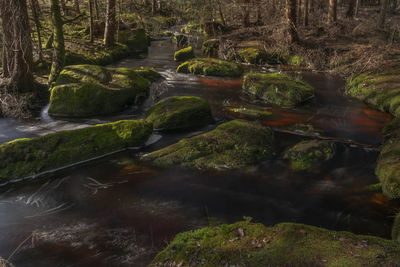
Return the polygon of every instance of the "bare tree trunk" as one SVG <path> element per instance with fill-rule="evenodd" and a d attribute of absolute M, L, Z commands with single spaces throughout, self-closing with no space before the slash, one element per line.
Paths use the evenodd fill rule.
<path fill-rule="evenodd" d="M 152 0 L 152 15 L 154 16 L 157 12 L 156 0 Z"/>
<path fill-rule="evenodd" d="M 33 80 L 32 68 L 33 64 L 32 43 L 30 32 L 29 18 L 28 13 L 26 0 L 14 0 L 9 2 L 13 15 L 11 18 L 13 30 L 13 42 L 11 48 L 14 55 L 13 64 L 11 74 L 10 86 L 20 92 L 25 92 L 30 91 L 34 88 L 33 84 L 34 78 Z"/>
<path fill-rule="evenodd" d="M 381 8 L 378 23 L 378 27 L 380 28 L 384 28 L 385 25 L 386 15 L 388 8 L 389 1 L 387 0 L 381 0 Z"/>
<path fill-rule="evenodd" d="M 298 0 L 297 9 L 297 25 L 300 25 L 301 23 L 301 17 L 302 11 L 301 13 L 302 9 L 301 11 L 302 4 L 302 0 Z"/>
<path fill-rule="evenodd" d="M 286 0 L 286 14 L 288 27 L 290 40 L 291 43 L 295 43 L 299 42 L 299 39 L 298 34 L 296 28 L 296 8 L 297 0 Z"/>
<path fill-rule="evenodd" d="M 329 24 L 333 24 L 337 22 L 337 0 L 329 0 L 328 20 L 327 23 Z"/>
<path fill-rule="evenodd" d="M 309 0 L 304 0 L 304 19 L 303 24 L 304 26 L 308 26 L 309 22 Z"/>
<path fill-rule="evenodd" d="M 43 59 L 43 55 L 42 44 L 40 28 L 41 28 L 40 22 L 38 14 L 39 13 L 38 10 L 39 6 L 36 0 L 31 0 L 30 2 L 31 6 L 32 14 L 35 25 L 38 41 L 38 45 L 39 61 L 42 61 Z"/>
<path fill-rule="evenodd" d="M 113 46 L 115 43 L 116 22 L 116 0 L 107 0 L 107 9 L 106 22 L 104 40 L 104 44 L 107 46 Z"/>
<path fill-rule="evenodd" d="M 350 18 L 354 18 L 355 10 L 356 0 L 349 0 L 349 5 L 348 9 L 346 13 L 346 17 Z"/>
<path fill-rule="evenodd" d="M 93 43 L 94 41 L 94 21 L 93 16 L 94 18 L 93 9 L 93 0 L 89 0 L 89 20 L 90 24 L 89 22 L 90 38 L 90 42 Z"/>
<path fill-rule="evenodd" d="M 100 12 L 98 2 L 98 0 L 94 0 L 94 2 L 96 13 L 96 20 L 99 21 L 100 21 Z"/>
<path fill-rule="evenodd" d="M 53 54 L 53 58 L 51 70 L 49 78 L 49 85 L 56 81 L 65 64 L 65 46 L 64 39 L 63 26 L 64 22 L 61 15 L 60 6 L 59 0 L 51 0 L 52 19 L 53 27 L 53 35 L 54 33 L 53 46 L 54 49 Z"/>
<path fill-rule="evenodd" d="M 11 18 L 13 15 L 10 5 L 6 0 L 1 0 L 1 12 L 2 28 L 3 56 L 2 54 L 3 77 L 9 77 L 12 71 L 13 67 L 13 51 L 12 47 L 13 39 L 12 22 Z"/>
<path fill-rule="evenodd" d="M 361 0 L 356 0 L 356 5 L 354 15 L 355 19 L 358 15 L 361 3 Z"/>

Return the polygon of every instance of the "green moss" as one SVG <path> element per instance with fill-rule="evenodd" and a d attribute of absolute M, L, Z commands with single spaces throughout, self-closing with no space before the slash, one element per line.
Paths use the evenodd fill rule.
<path fill-rule="evenodd" d="M 143 145 L 147 140 L 152 132 L 152 125 L 142 120 L 136 121 L 121 121 L 113 123 L 98 125 L 82 129 L 66 131 L 56 133 L 37 138 L 24 139 L 20 139 L 0 145 L 0 181 L 3 182 L 10 180 L 22 178 L 58 168 L 113 152 L 130 147 L 137 147 Z"/>
<path fill-rule="evenodd" d="M 307 124 L 296 124 L 292 125 L 289 125 L 280 127 L 281 129 L 288 130 L 294 132 L 311 135 L 319 135 L 324 132 L 323 131 L 323 130 L 315 128 L 313 125 Z"/>
<path fill-rule="evenodd" d="M 120 43 L 127 45 L 131 52 L 136 53 L 146 53 L 148 52 L 148 48 L 150 45 L 150 37 L 146 32 L 144 29 L 137 29 L 133 31 L 129 30 L 122 31 L 122 39 L 120 39 Z"/>
<path fill-rule="evenodd" d="M 385 195 L 386 196 L 391 199 L 396 199 L 400 198 L 400 133 L 400 119 L 396 119 L 386 126 L 383 131 L 384 142 L 378 161 L 376 170 L 376 174 L 382 184 L 382 190 Z"/>
<path fill-rule="evenodd" d="M 218 55 L 219 45 L 219 40 L 217 39 L 211 39 L 204 41 L 201 49 L 203 54 L 210 57 L 216 56 Z"/>
<path fill-rule="evenodd" d="M 254 73 L 250 73 L 244 76 L 243 90 L 247 93 L 267 102 L 285 107 L 293 107 L 301 103 L 314 96 L 314 88 L 307 83 L 299 79 L 290 77 L 291 76 L 281 73 L 272 73 L 268 74 Z"/>
<path fill-rule="evenodd" d="M 242 67 L 238 64 L 231 62 L 226 61 L 212 58 L 197 58 L 185 62 L 177 68 L 177 72 L 184 73 L 188 73 L 205 75 L 209 76 L 232 77 L 237 77 L 242 75 L 243 71 Z"/>
<path fill-rule="evenodd" d="M 179 165 L 201 169 L 216 169 L 239 168 L 254 164 L 264 160 L 273 154 L 273 143 L 274 141 L 273 132 L 270 128 L 262 126 L 258 124 L 238 120 L 234 120 L 220 125 L 213 131 L 190 138 L 182 140 L 175 144 L 147 155 L 143 159 L 152 162 L 157 165 L 166 167 L 174 165 Z"/>
<path fill-rule="evenodd" d="M 108 114 L 120 111 L 129 105 L 134 103 L 138 97 L 147 97 L 149 93 L 149 82 L 141 76 L 134 70 L 123 68 L 111 69 L 93 65 L 76 65 L 67 67 L 62 71 L 58 79 L 51 90 L 49 114 L 58 116 L 79 117 L 83 117 Z"/>
<path fill-rule="evenodd" d="M 305 170 L 316 164 L 329 160 L 334 156 L 335 152 L 335 144 L 329 141 L 313 140 L 309 140 L 305 141 L 302 141 L 286 151 L 283 158 L 290 160 L 292 168 L 298 170 Z"/>
<path fill-rule="evenodd" d="M 150 82 L 154 82 L 162 78 L 162 75 L 155 70 L 157 69 L 150 67 L 140 67 L 133 70 L 140 75 L 146 79 Z"/>
<path fill-rule="evenodd" d="M 234 116 L 238 116 L 242 119 L 260 119 L 271 116 L 272 114 L 273 113 L 267 110 L 257 109 L 256 109 L 244 107 L 237 107 L 229 106 L 225 109 L 227 109 L 229 113 L 236 115 Z"/>
<path fill-rule="evenodd" d="M 192 46 L 191 46 L 184 48 L 176 52 L 175 52 L 174 56 L 174 60 L 178 62 L 185 61 L 189 60 L 195 57 L 195 55 Z"/>
<path fill-rule="evenodd" d="M 395 70 L 375 73 L 364 73 L 346 82 L 346 92 L 351 96 L 359 99 L 365 102 L 375 106 L 381 110 L 387 112 L 389 112 L 396 116 L 400 116 L 400 69 L 393 69 Z"/>
<path fill-rule="evenodd" d="M 261 49 L 257 48 L 245 48 L 240 50 L 238 54 L 239 54 L 240 59 L 244 62 L 252 64 L 265 64 L 263 63 L 272 64 L 279 64 L 284 62 L 284 61 L 279 55 L 275 54 L 270 54 Z"/>
<path fill-rule="evenodd" d="M 160 253 L 155 257 L 150 266 L 191 266 L 196 264 L 201 266 L 315 266 L 394 266 L 400 262 L 400 246 L 392 241 L 376 237 L 356 235 L 348 232 L 338 232 L 306 225 L 290 223 L 282 223 L 272 227 L 265 227 L 264 225 L 246 222 L 239 222 L 234 224 L 211 227 L 206 227 L 201 229 L 178 234 L 172 242 Z"/>
<path fill-rule="evenodd" d="M 208 125 L 212 120 L 212 118 L 210 106 L 206 100 L 199 97 L 189 96 L 176 96 L 163 99 L 146 112 L 147 116 L 146 120 L 152 123 L 155 129 L 164 130 L 168 130 L 185 129 Z"/>
<path fill-rule="evenodd" d="M 303 63 L 303 58 L 302 60 L 301 56 L 297 55 L 291 55 L 293 56 L 289 56 L 287 60 L 287 64 L 297 66 L 301 66 Z"/>
<path fill-rule="evenodd" d="M 395 218 L 392 229 L 392 239 L 396 241 L 400 242 L 400 212 Z"/>
<path fill-rule="evenodd" d="M 172 42 L 176 44 L 177 47 L 183 47 L 188 45 L 189 43 L 188 37 L 186 35 L 182 34 L 177 34 L 173 36 L 171 40 L 172 40 Z"/>

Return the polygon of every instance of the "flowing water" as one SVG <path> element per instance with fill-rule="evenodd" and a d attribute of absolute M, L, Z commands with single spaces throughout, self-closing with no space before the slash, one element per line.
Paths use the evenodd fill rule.
<path fill-rule="evenodd" d="M 143 118 L 143 111 L 159 99 L 174 95 L 191 95 L 202 96 L 210 101 L 216 120 L 215 124 L 193 132 L 160 134 L 145 149 L 128 151 L 21 184 L 11 184 L 0 188 L 0 256 L 8 259 L 18 266 L 144 266 L 179 232 L 194 229 L 217 222 L 230 223 L 240 220 L 245 216 L 252 217 L 253 221 L 271 225 L 286 221 L 310 224 L 336 230 L 345 230 L 363 234 L 370 234 L 388 238 L 394 213 L 399 209 L 399 203 L 387 200 L 381 193 L 367 190 L 366 186 L 377 182 L 374 172 L 378 152 L 348 145 L 342 142 L 338 143 L 338 150 L 333 160 L 308 172 L 293 172 L 280 156 L 245 170 L 224 172 L 187 170 L 179 167 L 166 169 L 156 168 L 138 161 L 140 155 L 166 146 L 186 137 L 210 130 L 223 121 L 237 116 L 226 111 L 226 105 L 266 108 L 273 114 L 263 119 L 262 123 L 275 127 L 298 123 L 311 124 L 323 131 L 324 136 L 341 140 L 351 140 L 358 143 L 378 147 L 381 141 L 381 129 L 393 118 L 389 115 L 375 110 L 360 102 L 346 99 L 342 94 L 343 81 L 325 74 L 310 72 L 298 73 L 317 88 L 316 97 L 301 107 L 294 109 L 285 109 L 261 104 L 253 101 L 241 93 L 241 80 L 212 78 L 175 73 L 176 64 L 173 60 L 173 45 L 168 41 L 154 41 L 146 59 L 127 59 L 115 65 L 124 67 L 155 66 L 166 79 L 152 87 L 152 95 L 142 106 L 114 116 L 81 120 L 51 119 L 44 110 L 40 118 L 25 123 L 9 119 L 0 119 L 0 143 L 18 138 L 42 135 L 51 132 L 88 126 L 93 124 L 127 118 Z M 276 132 L 278 151 L 301 140 L 302 137 Z"/>

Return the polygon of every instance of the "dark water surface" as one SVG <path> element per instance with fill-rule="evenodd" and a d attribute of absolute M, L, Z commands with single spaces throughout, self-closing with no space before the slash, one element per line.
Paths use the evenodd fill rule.
<path fill-rule="evenodd" d="M 338 151 L 333 160 L 308 172 L 293 172 L 279 154 L 275 159 L 244 170 L 222 172 L 189 170 L 180 168 L 160 169 L 142 163 L 137 159 L 141 154 L 161 148 L 198 132 L 159 135 L 160 140 L 141 151 L 129 151 L 22 184 L 13 184 L 0 188 L 0 257 L 8 258 L 18 266 L 144 266 L 179 232 L 198 228 L 207 225 L 212 221 L 230 223 L 240 220 L 245 216 L 253 217 L 253 221 L 271 225 L 286 221 L 310 224 L 336 230 L 345 230 L 357 233 L 389 237 L 393 215 L 399 207 L 399 203 L 388 201 L 381 193 L 365 190 L 366 186 L 378 182 L 373 172 L 378 153 L 338 143 Z M 294 109 L 285 109 L 257 104 L 241 93 L 241 81 L 236 79 L 216 79 L 175 73 L 176 64 L 173 60 L 173 48 L 169 41 L 157 41 L 152 44 L 148 58 L 140 60 L 128 59 L 116 65 L 126 67 L 155 66 L 166 79 L 154 86 L 152 97 L 139 109 L 133 109 L 121 114 L 105 118 L 94 118 L 86 120 L 60 120 L 49 118 L 44 110 L 40 118 L 31 122 L 20 122 L 8 119 L 0 119 L 0 143 L 22 137 L 35 136 L 50 132 L 121 119 L 142 117 L 142 111 L 163 97 L 174 95 L 198 95 L 210 100 L 217 124 L 229 118 L 224 105 L 268 108 L 274 114 L 264 120 L 266 125 L 279 126 L 300 123 L 309 123 L 323 130 L 328 137 L 353 140 L 362 143 L 376 146 L 380 144 L 382 127 L 393 118 L 389 115 L 375 110 L 359 102 L 346 99 L 341 92 L 344 82 L 339 79 L 323 74 L 310 72 L 301 73 L 304 78 L 317 88 L 316 97 L 301 107 Z M 282 152 L 284 148 L 301 140 L 301 137 L 276 132 L 278 150 Z M 208 131 L 217 125 L 211 125 L 198 131 Z"/>

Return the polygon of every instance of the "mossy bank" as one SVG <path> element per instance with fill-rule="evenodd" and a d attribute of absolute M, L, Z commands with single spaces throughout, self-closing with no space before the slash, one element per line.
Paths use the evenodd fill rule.
<path fill-rule="evenodd" d="M 204 75 L 208 76 L 231 77 L 238 77 L 242 75 L 243 71 L 242 67 L 238 64 L 233 62 L 226 61 L 213 58 L 196 58 L 185 62 L 179 66 L 178 65 L 177 72 L 180 73 L 188 73 Z"/>
<path fill-rule="evenodd" d="M 191 96 L 176 96 L 164 99 L 157 103 L 150 109 L 146 112 L 147 116 L 146 120 L 152 123 L 155 129 L 162 130 L 177 130 L 188 129 L 190 128 L 204 126 L 210 123 L 212 119 L 211 109 L 209 103 L 203 98 Z"/>
<path fill-rule="evenodd" d="M 254 97 L 267 103 L 273 104 L 285 107 L 294 107 L 314 96 L 314 88 L 310 85 L 299 78 L 294 78 L 286 74 L 280 73 L 272 73 L 268 74 L 256 73 L 250 73 L 244 76 L 243 88 L 244 92 Z"/>
<path fill-rule="evenodd" d="M 114 113 L 120 111 L 133 104 L 142 101 L 149 96 L 150 84 L 146 78 L 153 79 L 157 77 L 152 70 L 143 68 L 136 70 L 124 68 L 106 68 L 95 65 L 75 65 L 66 67 L 61 73 L 51 90 L 49 113 L 50 115 L 68 117 L 85 117 L 97 115 L 104 115 Z"/>
<path fill-rule="evenodd" d="M 392 241 L 370 236 L 361 236 L 346 232 L 338 232 L 301 224 L 287 223 L 282 223 L 272 227 L 266 227 L 261 224 L 246 222 L 239 222 L 234 224 L 209 227 L 179 234 L 175 238 L 163 251 L 156 256 L 150 266 L 210 266 L 323 266 L 396 266 L 400 261 L 400 245 Z"/>
<path fill-rule="evenodd" d="M 270 128 L 261 126 L 260 124 L 237 120 L 235 120 L 220 125 L 212 131 L 187 139 L 183 139 L 175 144 L 160 150 L 151 153 L 143 157 L 144 160 L 153 162 L 155 165 L 166 167 L 176 165 L 201 169 L 217 169 L 221 170 L 235 168 L 240 168 L 255 164 L 265 160 L 273 154 L 274 137 L 273 132 Z"/>
<path fill-rule="evenodd" d="M 22 178 L 39 174 L 39 173 L 55 169 L 79 162 L 97 157 L 113 152 L 131 147 L 138 147 L 143 145 L 148 139 L 152 132 L 152 124 L 141 120 L 134 121 L 120 121 L 113 123 L 103 124 L 81 129 L 75 130 L 64 131 L 36 138 L 19 139 L 0 145 L 0 182 Z"/>

